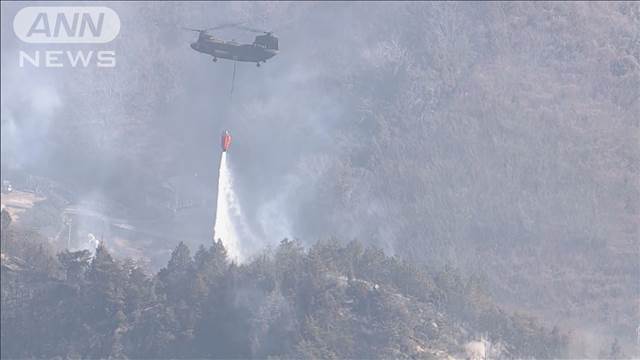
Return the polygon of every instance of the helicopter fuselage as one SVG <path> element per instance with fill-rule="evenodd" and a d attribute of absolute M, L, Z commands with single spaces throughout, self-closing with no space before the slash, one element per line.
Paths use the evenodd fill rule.
<path fill-rule="evenodd" d="M 267 48 L 257 44 L 241 44 L 234 41 L 226 41 L 215 39 L 199 39 L 199 40 L 191 44 L 191 48 L 199 52 L 213 56 L 215 59 L 219 58 L 245 62 L 253 62 L 258 63 L 263 62 L 271 58 L 277 54 L 278 50 Z"/>

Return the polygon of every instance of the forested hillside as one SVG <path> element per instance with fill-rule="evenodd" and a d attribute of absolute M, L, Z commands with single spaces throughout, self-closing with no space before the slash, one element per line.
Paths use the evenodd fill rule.
<path fill-rule="evenodd" d="M 335 81 L 341 84 L 340 97 L 352 120 L 338 125 L 336 155 L 312 155 L 302 167 L 320 190 L 303 208 L 303 217 L 317 219 L 317 231 L 329 228 L 340 234 L 361 238 L 399 256 L 423 263 L 453 263 L 471 273 L 487 272 L 492 291 L 502 302 L 541 313 L 552 323 L 572 325 L 601 340 L 621 335 L 632 345 L 639 321 L 640 265 L 639 221 L 640 133 L 640 8 L 638 3 L 549 3 L 424 4 L 420 3 L 373 6 L 369 16 L 375 18 L 361 34 L 364 47 L 357 62 L 347 56 Z M 312 216 L 319 207 L 327 217 Z"/>
<path fill-rule="evenodd" d="M 229 261 L 224 246 L 219 241 L 198 249 L 194 255 L 183 242 L 177 246 L 166 266 L 151 277 L 130 260 L 118 261 L 101 245 L 93 258 L 88 251 L 58 253 L 54 258 L 42 245 L 31 247 L 24 245 L 39 242 L 11 225 L 7 214 L 3 211 L 3 248 L 2 271 L 2 358 L 268 358 L 443 358 L 464 355 L 464 344 L 483 335 L 491 342 L 491 356 L 552 358 L 566 355 L 568 338 L 556 329 L 545 328 L 531 317 L 504 312 L 487 296 L 480 279 L 463 277 L 453 269 L 430 270 L 387 256 L 379 249 L 356 242 L 340 245 L 335 241 L 320 242 L 306 251 L 298 241 L 283 240 L 276 248 L 264 252 L 246 264 L 238 265 Z"/>

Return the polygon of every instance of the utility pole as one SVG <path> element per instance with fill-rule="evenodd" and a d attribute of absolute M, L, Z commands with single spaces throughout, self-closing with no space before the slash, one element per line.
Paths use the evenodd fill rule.
<path fill-rule="evenodd" d="M 70 217 L 67 219 L 68 231 L 67 249 L 68 250 L 70 250 L 71 238 L 71 231 L 72 221 Z"/>

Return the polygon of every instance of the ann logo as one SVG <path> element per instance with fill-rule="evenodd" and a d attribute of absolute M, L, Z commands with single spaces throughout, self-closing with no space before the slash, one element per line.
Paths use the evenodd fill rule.
<path fill-rule="evenodd" d="M 114 11 L 106 7 L 99 7 L 79 6 L 77 7 L 27 7 L 20 10 L 14 18 L 14 31 L 21 40 L 30 43 L 106 43 L 112 41 L 118 35 L 120 28 L 120 19 Z"/>
<path fill-rule="evenodd" d="M 53 30 L 50 24 L 47 12 L 39 12 L 32 25 L 27 34 L 27 37 L 31 37 L 35 34 L 42 34 L 48 38 L 64 36 L 70 37 L 84 37 L 87 29 L 90 29 L 92 37 L 99 37 L 102 31 L 104 20 L 104 13 L 98 13 L 97 25 L 90 13 L 74 13 L 71 22 L 64 13 L 57 13 L 55 19 Z"/>

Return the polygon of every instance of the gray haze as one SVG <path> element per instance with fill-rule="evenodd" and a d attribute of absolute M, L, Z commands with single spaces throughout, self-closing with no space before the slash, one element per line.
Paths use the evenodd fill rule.
<path fill-rule="evenodd" d="M 640 11 L 638 3 L 227 3 L 108 3 L 120 16 L 122 26 L 119 37 L 110 44 L 62 46 L 58 49 L 101 49 L 117 51 L 116 69 L 39 69 L 18 67 L 18 51 L 45 47 L 20 43 L 11 30 L 13 16 L 25 3 L 2 3 L 2 178 L 18 172 L 47 177 L 73 190 L 77 201 L 96 197 L 119 203 L 126 211 L 117 216 L 137 219 L 156 216 L 155 193 L 169 179 L 182 184 L 184 196 L 205 199 L 206 203 L 175 223 L 192 231 L 192 237 L 148 245 L 167 247 L 182 239 L 193 244 L 208 242 L 213 224 L 220 132 L 228 128 L 234 135 L 229 157 L 237 195 L 254 234 L 260 239 L 255 250 L 274 245 L 284 237 L 296 237 L 308 244 L 331 237 L 374 244 L 393 254 L 430 265 L 452 264 L 470 273 L 484 273 L 503 302 L 548 315 L 569 311 L 567 318 L 594 332 L 615 333 L 628 339 L 638 322 L 638 268 L 640 61 Z M 183 26 L 201 28 L 232 21 L 276 31 L 282 52 L 259 68 L 253 64 L 239 63 L 234 94 L 230 94 L 233 63 L 223 60 L 217 62 L 188 48 L 196 35 L 179 29 Z M 593 311 L 592 303 L 579 300 L 589 289 L 568 290 L 579 281 L 615 282 L 621 289 L 596 295 L 593 304 L 606 304 L 618 322 L 591 318 L 579 323 L 580 315 Z M 251 43 L 254 34 L 226 29 L 216 35 Z M 536 293 L 554 294 L 542 300 Z"/>

